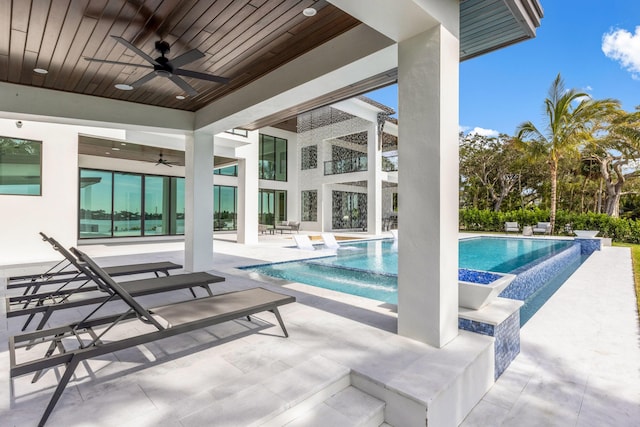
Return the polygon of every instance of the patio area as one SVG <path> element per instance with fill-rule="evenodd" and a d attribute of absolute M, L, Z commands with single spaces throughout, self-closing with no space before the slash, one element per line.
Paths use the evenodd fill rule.
<path fill-rule="evenodd" d="M 215 234 L 213 274 L 226 276 L 226 282 L 214 285 L 215 293 L 258 286 L 294 295 L 298 302 L 282 307 L 281 312 L 291 337 L 285 339 L 270 312 L 256 316 L 252 322 L 239 320 L 108 355 L 80 366 L 53 413 L 47 425 L 92 426 L 116 426 L 381 425 L 384 421 L 395 426 L 424 425 L 425 407 L 433 408 L 434 425 L 455 425 L 458 417 L 463 426 L 512 425 L 632 425 L 640 416 L 640 340 L 628 248 L 606 247 L 592 256 L 521 330 L 521 353 L 497 382 L 475 406 L 488 387 L 485 377 L 464 378 L 484 366 L 492 366 L 493 338 L 463 331 L 441 350 L 396 335 L 397 319 L 393 306 L 309 286 L 274 281 L 257 282 L 252 275 L 235 267 L 318 255 L 294 249 L 291 235 L 261 236 L 259 245 L 236 245 L 234 234 Z M 18 332 L 18 321 L 3 319 L 0 332 L 0 377 L 7 386 L 0 389 L 0 417 L 5 425 L 36 425 L 61 372 L 50 370 L 34 385 L 29 376 L 9 380 L 7 337 Z M 81 248 L 105 265 L 164 260 L 182 263 L 181 241 L 122 245 L 86 245 Z M 146 306 L 189 298 L 188 291 L 142 298 Z M 80 312 L 69 310 L 52 318 L 51 325 L 78 319 Z M 35 269 L 31 266 L 0 269 L 0 276 L 13 275 Z M 456 396 L 462 382 L 478 385 Z M 7 288 L 0 286 L 4 297 Z"/>

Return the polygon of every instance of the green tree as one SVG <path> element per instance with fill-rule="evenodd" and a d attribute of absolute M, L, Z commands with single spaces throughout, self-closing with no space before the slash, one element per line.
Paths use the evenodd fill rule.
<path fill-rule="evenodd" d="M 549 168 L 550 184 L 550 219 L 552 230 L 555 224 L 557 205 L 558 164 L 563 157 L 577 154 L 579 146 L 592 138 L 593 127 L 596 121 L 606 116 L 614 109 L 619 108 L 620 102 L 612 99 L 592 100 L 587 93 L 581 92 L 575 89 L 566 90 L 560 74 L 558 74 L 551 86 L 544 102 L 545 112 L 545 126 L 541 131 L 530 121 L 525 122 L 518 126 L 516 133 L 517 140 L 531 147 L 533 151 L 546 157 Z"/>
<path fill-rule="evenodd" d="M 522 153 L 508 135 L 501 135 L 497 138 L 474 134 L 469 134 L 465 136 L 461 134 L 459 143 L 461 184 L 462 193 L 471 206 L 475 207 L 490 208 L 494 211 L 500 211 L 503 203 L 514 191 L 518 189 L 518 185 L 521 181 Z M 481 195 L 486 199 L 481 204 L 479 199 Z"/>
<path fill-rule="evenodd" d="M 637 168 L 636 159 L 640 159 L 640 109 L 633 113 L 628 113 L 618 109 L 608 118 L 603 132 L 589 142 L 585 150 L 585 156 L 597 162 L 606 194 L 606 214 L 613 217 L 619 217 L 620 211 L 620 202 L 625 184 L 631 179 L 637 178 L 640 174 Z"/>

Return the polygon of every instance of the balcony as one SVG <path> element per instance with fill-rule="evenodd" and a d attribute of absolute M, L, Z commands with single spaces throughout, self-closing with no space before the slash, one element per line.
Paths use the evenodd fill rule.
<path fill-rule="evenodd" d="M 358 172 L 367 171 L 367 156 L 359 156 L 344 159 L 329 161 L 324 161 L 324 176 L 331 175 Z"/>

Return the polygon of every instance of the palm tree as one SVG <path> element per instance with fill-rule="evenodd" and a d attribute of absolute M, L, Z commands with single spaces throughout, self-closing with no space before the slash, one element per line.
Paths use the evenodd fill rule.
<path fill-rule="evenodd" d="M 516 130 L 516 138 L 523 143 L 526 139 L 533 150 L 546 156 L 549 167 L 551 184 L 550 207 L 550 219 L 552 230 L 554 230 L 557 206 L 557 188 L 558 166 L 560 159 L 565 156 L 576 153 L 579 146 L 592 137 L 594 121 L 607 116 L 611 111 L 620 107 L 619 101 L 611 99 L 592 100 L 588 94 L 574 89 L 566 90 L 560 74 L 558 74 L 554 80 L 549 90 L 548 95 L 544 102 L 545 112 L 545 128 L 542 132 L 530 121 L 520 124 Z"/>

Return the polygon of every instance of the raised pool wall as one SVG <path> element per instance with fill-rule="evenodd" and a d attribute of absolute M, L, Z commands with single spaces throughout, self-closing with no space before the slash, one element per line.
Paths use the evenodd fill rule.
<path fill-rule="evenodd" d="M 602 240 L 597 238 L 583 239 L 576 238 L 574 245 L 556 254 L 537 262 L 534 266 L 530 264 L 513 271 L 517 276 L 509 286 L 500 294 L 500 298 L 486 307 L 479 310 L 474 310 L 459 308 L 459 329 L 494 337 L 495 360 L 494 365 L 494 376 L 496 381 L 520 352 L 520 308 L 525 300 L 573 262 L 579 261 L 581 257 L 589 255 L 602 247 Z"/>

